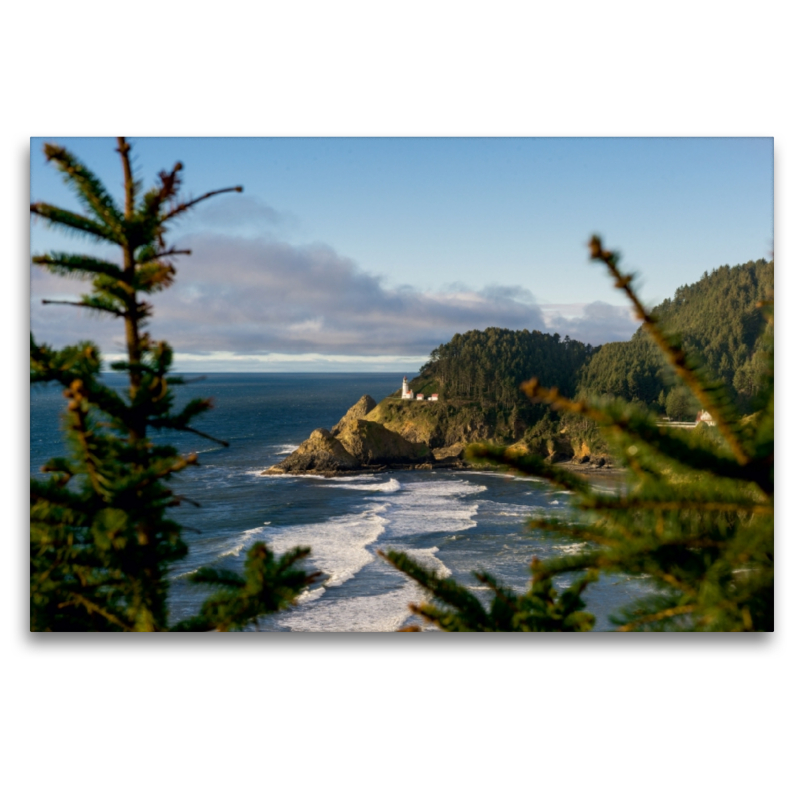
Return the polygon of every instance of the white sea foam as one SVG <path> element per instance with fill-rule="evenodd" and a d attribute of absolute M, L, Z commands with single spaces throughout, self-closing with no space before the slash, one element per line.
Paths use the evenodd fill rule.
<path fill-rule="evenodd" d="M 485 492 L 486 487 L 465 481 L 427 480 L 405 484 L 404 491 L 386 495 L 386 501 L 389 505 L 387 516 L 389 520 L 388 534 L 393 538 L 440 532 L 450 533 L 468 529 L 477 526 L 475 519 L 479 505 L 471 496 Z"/>
<path fill-rule="evenodd" d="M 235 544 L 230 548 L 221 553 L 219 557 L 235 556 L 239 555 L 243 548 L 247 546 L 257 535 L 263 533 L 264 529 L 270 523 L 266 523 L 262 526 L 251 529 L 246 531 L 238 537 Z"/>
<path fill-rule="evenodd" d="M 291 444 L 284 444 L 280 445 L 276 445 L 271 448 L 276 455 L 285 455 L 293 453 L 294 451 L 298 449 L 299 445 Z"/>
<path fill-rule="evenodd" d="M 616 495 L 619 494 L 619 489 L 615 487 L 611 487 L 595 484 L 592 486 L 592 490 L 597 493 L 612 495 Z"/>
<path fill-rule="evenodd" d="M 555 545 L 554 548 L 564 555 L 573 555 L 578 554 L 584 550 L 587 545 L 587 542 L 578 542 L 562 545 Z"/>
<path fill-rule="evenodd" d="M 298 606 L 318 599 L 325 591 L 325 586 L 319 586 L 312 589 L 306 589 L 296 598 L 295 602 Z"/>
<path fill-rule="evenodd" d="M 201 568 L 199 567 L 196 568 L 189 571 L 172 576 L 172 580 L 176 580 L 180 579 L 185 578 L 197 572 Z"/>
<path fill-rule="evenodd" d="M 328 477 L 322 476 L 313 476 L 316 477 L 320 477 L 324 480 L 334 484 L 339 483 L 362 482 L 374 481 L 374 475 L 370 474 L 357 474 L 355 475 L 345 475 Z"/>
<path fill-rule="evenodd" d="M 262 474 L 268 467 L 260 467 L 262 468 L 248 469 L 244 470 L 243 473 L 244 474 L 251 477 L 266 477 Z"/>
<path fill-rule="evenodd" d="M 381 632 L 397 630 L 410 616 L 409 604 L 422 602 L 425 598 L 425 592 L 415 583 L 407 578 L 405 584 L 399 588 L 381 595 L 377 595 L 337 598 L 316 596 L 316 603 L 305 602 L 301 598 L 297 606 L 282 615 L 279 621 L 293 631 L 316 632 Z M 404 551 L 428 569 L 434 570 L 439 577 L 446 577 L 452 573 L 436 556 L 437 547 L 418 549 Z"/>
<path fill-rule="evenodd" d="M 482 501 L 481 510 L 485 513 L 487 512 L 493 515 L 521 518 L 529 518 L 537 513 L 540 513 L 540 507 L 531 505 L 498 502 L 494 501 Z"/>
<path fill-rule="evenodd" d="M 410 615 L 408 604 L 419 599 L 419 592 L 414 586 L 406 585 L 398 589 L 379 596 L 361 596 L 338 599 L 324 598 L 314 603 L 296 607 L 281 616 L 280 622 L 291 630 L 297 632 L 376 632 L 397 630 Z"/>
<path fill-rule="evenodd" d="M 306 567 L 320 570 L 328 576 L 324 583 L 303 593 L 295 606 L 280 615 L 280 623 L 295 631 L 394 631 L 409 618 L 408 604 L 424 600 L 425 592 L 410 579 L 404 579 L 403 586 L 381 594 L 351 596 L 352 589 L 330 592 L 333 588 L 345 584 L 376 559 L 373 545 L 380 537 L 386 548 L 403 550 L 428 569 L 443 577 L 450 575 L 450 570 L 438 557 L 438 547 L 413 547 L 415 536 L 440 532 L 454 533 L 475 527 L 481 495 L 487 487 L 464 480 L 400 480 L 390 476 L 362 475 L 324 478 L 321 486 L 370 492 L 373 498 L 360 513 L 350 513 L 320 522 L 281 528 L 266 525 L 243 532 L 225 553 L 236 554 L 256 540 L 265 541 L 278 555 L 296 546 L 309 546 L 313 548 Z M 369 569 L 385 570 L 388 577 L 398 575 L 391 567 L 380 562 Z"/>
<path fill-rule="evenodd" d="M 368 491 L 387 493 L 393 493 L 401 490 L 402 486 L 398 480 L 391 478 L 387 481 L 356 481 L 351 478 L 350 479 L 332 478 L 326 485 L 331 488 L 338 488 L 351 490 Z"/>
<path fill-rule="evenodd" d="M 374 484 L 376 480 L 381 480 L 375 473 L 362 473 L 353 475 L 342 475 L 332 476 L 316 474 L 303 474 L 299 476 L 306 480 L 317 481 L 332 487 L 337 486 L 353 484 L 359 484 L 353 488 L 359 488 L 364 485 Z"/>
<path fill-rule="evenodd" d="M 434 555 L 440 551 L 438 547 L 434 546 L 429 548 L 403 550 L 407 555 L 412 558 L 423 567 L 430 571 L 434 571 L 437 577 L 441 579 L 448 577 L 452 574 L 450 569 L 439 559 Z"/>
<path fill-rule="evenodd" d="M 375 555 L 367 550 L 367 546 L 375 542 L 385 529 L 386 521 L 380 514 L 387 509 L 385 505 L 373 503 L 364 512 L 334 517 L 324 522 L 283 528 L 271 528 L 265 540 L 278 555 L 298 546 L 309 546 L 313 549 L 309 561 L 311 566 L 329 575 L 325 583 L 327 587 L 338 586 L 349 580 L 366 565 L 375 559 Z"/>
<path fill-rule="evenodd" d="M 509 477 L 508 473 L 497 471 L 465 470 L 459 472 L 459 474 L 464 475 L 478 475 L 492 477 L 505 478 Z"/>

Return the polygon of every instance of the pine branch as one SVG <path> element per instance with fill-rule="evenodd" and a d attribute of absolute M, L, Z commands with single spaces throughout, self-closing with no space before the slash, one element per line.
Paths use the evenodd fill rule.
<path fill-rule="evenodd" d="M 45 203 L 40 202 L 29 205 L 31 213 L 41 217 L 54 226 L 62 226 L 102 241 L 106 241 L 119 244 L 118 238 L 112 230 L 83 216 Z"/>
<path fill-rule="evenodd" d="M 88 256 L 81 256 L 54 252 L 48 255 L 35 256 L 31 259 L 33 263 L 46 269 L 54 274 L 66 277 L 71 277 L 81 273 L 86 273 L 92 275 L 101 274 L 118 279 L 122 277 L 122 272 L 118 265 Z"/>
<path fill-rule="evenodd" d="M 166 222 L 172 218 L 184 212 L 195 205 L 209 198 L 223 193 L 234 192 L 240 193 L 244 190 L 242 186 L 237 186 L 209 192 L 193 200 L 180 204 L 172 209 L 161 218 L 162 223 Z"/>
<path fill-rule="evenodd" d="M 153 261 L 172 256 L 179 255 L 191 255 L 192 251 L 189 249 L 180 249 L 172 248 L 167 250 L 156 252 L 147 260 L 153 260 Z"/>
<path fill-rule="evenodd" d="M 122 235 L 122 217 L 120 212 L 110 195 L 106 191 L 103 185 L 89 169 L 63 147 L 53 144 L 46 144 L 44 148 L 45 155 L 48 161 L 55 162 L 57 167 L 64 175 L 66 182 L 76 190 L 79 199 L 98 216 L 108 230 L 114 232 L 116 239 L 120 239 Z"/>
<path fill-rule="evenodd" d="M 70 592 L 69 595 L 76 604 L 84 606 L 90 613 L 96 613 L 119 628 L 123 631 L 130 632 L 134 629 L 125 624 L 117 617 L 109 612 L 101 606 L 82 595 L 75 592 Z M 64 608 L 68 603 L 61 603 L 58 608 Z"/>
<path fill-rule="evenodd" d="M 99 312 L 107 313 L 119 318 L 125 317 L 125 313 L 109 305 L 104 304 L 101 300 L 92 300 L 88 299 L 82 302 L 70 301 L 61 301 L 44 299 L 41 301 L 43 305 L 66 305 L 85 308 Z"/>
<path fill-rule="evenodd" d="M 177 162 L 171 172 L 161 171 L 158 176 L 161 182 L 159 187 L 148 192 L 143 199 L 142 206 L 142 216 L 145 218 L 157 219 L 163 203 L 172 198 L 176 195 L 181 183 L 180 173 L 183 168 L 182 162 Z"/>
<path fill-rule="evenodd" d="M 396 551 L 385 552 L 378 549 L 377 554 L 382 558 L 387 561 L 436 597 L 467 616 L 476 629 L 491 629 L 491 623 L 489 617 L 478 599 L 450 578 L 440 578 L 432 571 L 426 569 L 404 553 Z"/>
<path fill-rule="evenodd" d="M 692 614 L 696 609 L 695 605 L 686 605 L 669 608 L 657 613 L 641 617 L 630 623 L 621 626 L 617 629 L 623 632 L 628 631 L 632 631 L 641 626 L 673 617 L 677 615 L 685 615 Z"/>
<path fill-rule="evenodd" d="M 582 499 L 578 503 L 579 507 L 588 510 L 623 511 L 633 510 L 638 511 L 683 511 L 745 513 L 757 515 L 774 516 L 774 507 L 769 505 L 739 501 L 697 500 L 690 499 L 670 500 L 649 500 L 645 498 L 597 498 L 593 500 Z"/>
<path fill-rule="evenodd" d="M 633 275 L 624 275 L 618 268 L 619 254 L 603 249 L 601 238 L 595 235 L 590 241 L 590 258 L 604 263 L 616 281 L 615 286 L 623 290 L 632 304 L 637 317 L 683 382 L 692 392 L 704 408 L 712 414 L 720 431 L 728 443 L 737 461 L 742 465 L 750 461 L 737 435 L 738 424 L 731 411 L 731 404 L 723 399 L 721 387 L 711 388 L 699 378 L 697 371 L 689 366 L 686 354 L 663 333 L 652 315 L 648 313 L 631 287 Z"/>
<path fill-rule="evenodd" d="M 529 453 L 521 454 L 509 448 L 478 443 L 469 445 L 466 451 L 466 459 L 477 462 L 484 461 L 509 467 L 523 474 L 545 478 L 554 484 L 571 491 L 580 492 L 588 491 L 589 485 L 586 481 L 565 469 L 554 466 L 535 454 Z"/>
<path fill-rule="evenodd" d="M 745 463 L 693 446 L 686 441 L 686 433 L 680 430 L 657 427 L 650 421 L 649 417 L 627 404 L 614 403 L 607 406 L 597 401 L 590 403 L 583 399 L 571 400 L 563 396 L 556 387 L 543 388 L 535 377 L 521 385 L 523 392 L 533 401 L 548 404 L 551 409 L 594 420 L 608 431 L 632 437 L 651 446 L 663 455 L 683 465 L 692 464 L 694 468 L 734 479 L 756 482 L 770 497 L 774 490 L 772 482 L 764 471 L 762 465 L 752 460 Z"/>
<path fill-rule="evenodd" d="M 214 442 L 224 447 L 229 447 L 229 442 L 222 440 L 198 430 L 190 426 L 179 423 L 171 419 L 153 419 L 147 424 L 156 429 L 169 429 L 187 432 L 194 434 L 200 437 Z"/>

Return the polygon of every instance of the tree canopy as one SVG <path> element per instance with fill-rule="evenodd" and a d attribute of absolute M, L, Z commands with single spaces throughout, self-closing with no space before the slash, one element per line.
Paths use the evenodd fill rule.
<path fill-rule="evenodd" d="M 673 298 L 664 300 L 652 310 L 652 316 L 666 333 L 680 338 L 683 349 L 731 389 L 737 406 L 743 411 L 751 410 L 760 384 L 759 377 L 766 366 L 766 355 L 760 341 L 765 321 L 758 305 L 771 294 L 774 280 L 774 263 L 760 260 L 732 267 L 726 265 L 704 275 L 697 283 L 680 287 Z M 673 381 L 666 359 L 644 329 L 640 327 L 629 342 L 608 343 L 599 348 L 582 370 L 578 383 L 579 390 L 589 394 L 615 396 L 665 410 L 665 401 Z"/>
<path fill-rule="evenodd" d="M 490 327 L 482 331 L 474 330 L 455 335 L 449 342 L 441 345 L 432 352 L 430 360 L 422 367 L 417 383 L 435 382 L 448 399 L 465 399 L 500 405 L 508 408 L 527 403 L 519 388 L 522 381 L 534 374 L 570 394 L 574 391 L 579 370 L 598 348 L 559 335 L 525 330 L 519 331 Z"/>

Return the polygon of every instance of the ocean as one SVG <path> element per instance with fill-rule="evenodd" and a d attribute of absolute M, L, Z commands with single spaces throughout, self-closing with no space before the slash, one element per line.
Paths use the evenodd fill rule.
<path fill-rule="evenodd" d="M 279 553 L 303 544 L 313 549 L 307 567 L 324 572 L 324 581 L 303 595 L 295 607 L 259 622 L 259 631 L 350 632 L 391 631 L 416 621 L 407 606 L 424 598 L 422 590 L 375 554 L 378 549 L 405 551 L 443 576 L 452 576 L 480 594 L 485 592 L 471 572 L 483 569 L 519 592 L 528 584 L 530 560 L 574 551 L 582 545 L 528 528 L 525 521 L 538 513 L 573 515 L 568 493 L 541 480 L 480 471 L 399 471 L 331 478 L 270 476 L 260 474 L 296 448 L 317 427 L 331 428 L 364 393 L 379 400 L 401 387 L 402 373 L 248 374 L 214 373 L 176 390 L 179 403 L 194 397 L 212 397 L 215 408 L 197 420 L 198 429 L 231 443 L 228 449 L 190 434 L 163 436 L 183 452 L 198 452 L 200 465 L 180 473 L 173 482 L 174 491 L 202 504 L 198 509 L 186 503 L 173 512 L 176 519 L 200 532 L 184 531 L 190 554 L 171 569 L 170 615 L 173 623 L 196 612 L 208 590 L 189 583 L 188 576 L 203 565 L 240 570 L 248 547 L 261 540 Z M 65 401 L 58 387 L 31 388 L 31 472 L 35 474 L 46 460 L 63 452 L 58 418 Z M 642 579 L 605 575 L 586 591 L 587 609 L 597 616 L 596 630 L 613 630 L 608 614 L 648 590 Z M 109 384 L 123 386 L 124 376 L 108 375 Z M 562 589 L 571 581 L 563 576 L 555 582 Z"/>

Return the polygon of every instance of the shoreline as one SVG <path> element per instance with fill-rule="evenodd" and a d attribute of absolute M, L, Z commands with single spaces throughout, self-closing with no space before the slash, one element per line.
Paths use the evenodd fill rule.
<path fill-rule="evenodd" d="M 313 476 L 330 478 L 354 475 L 366 475 L 396 472 L 418 471 L 422 472 L 445 471 L 460 472 L 458 471 L 474 470 L 476 465 L 460 460 L 456 463 L 446 463 L 426 462 L 414 465 L 379 465 L 343 470 L 318 470 L 314 469 L 293 471 L 276 470 L 275 465 L 261 472 L 262 476 L 294 477 Z M 624 476 L 626 471 L 622 468 L 606 465 L 599 467 L 594 465 L 569 462 L 556 462 L 555 466 L 577 474 L 587 480 L 594 478 L 602 481 L 609 480 L 617 480 Z M 502 473 L 510 470 L 500 467 L 482 466 L 481 471 Z"/>

